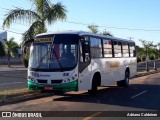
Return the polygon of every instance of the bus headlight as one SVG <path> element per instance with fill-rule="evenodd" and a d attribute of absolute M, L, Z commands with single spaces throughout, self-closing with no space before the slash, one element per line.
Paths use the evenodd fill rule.
<path fill-rule="evenodd" d="M 72 81 L 70 79 L 70 78 L 67 78 L 62 81 L 65 83 Z"/>
<path fill-rule="evenodd" d="M 39 73 L 30 71 L 30 72 L 27 74 L 35 77 L 39 77 Z"/>
<path fill-rule="evenodd" d="M 68 77 L 67 82 L 70 82 L 70 79 Z"/>
<path fill-rule="evenodd" d="M 73 81 L 77 79 L 77 74 L 74 75 L 64 79 L 63 82 L 65 83 Z"/>
<path fill-rule="evenodd" d="M 35 82 L 34 78 L 33 78 L 29 76 L 28 77 L 28 81 L 30 81 Z"/>

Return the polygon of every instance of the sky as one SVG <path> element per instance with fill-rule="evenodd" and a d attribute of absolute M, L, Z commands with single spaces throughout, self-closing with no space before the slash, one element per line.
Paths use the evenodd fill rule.
<path fill-rule="evenodd" d="M 131 38 L 135 41 L 137 45 L 142 46 L 138 39 L 142 39 L 148 41 L 153 41 L 154 45 L 160 42 L 160 0 L 50 0 L 53 2 L 51 3 L 56 3 L 60 1 L 67 9 L 67 17 L 66 21 L 62 22 L 63 21 L 58 21 L 51 25 L 52 26 L 47 26 L 49 32 L 54 31 L 74 30 L 78 30 L 89 31 L 88 27 L 87 29 L 87 24 L 89 25 L 94 24 L 99 26 L 99 31 L 101 32 L 105 30 L 109 31 L 112 34 L 116 37 L 127 39 Z M 34 10 L 34 6 L 30 1 L 30 0 L 0 0 L 0 29 L 2 29 L 2 24 L 6 14 L 10 11 L 5 9 L 14 9 L 17 7 L 25 9 L 30 9 Z M 16 42 L 20 43 L 22 41 L 21 39 L 22 35 L 17 33 L 24 33 L 28 28 L 30 24 L 25 21 L 17 21 L 11 25 L 9 29 L 4 29 L 12 32 L 8 32 L 8 38 L 13 37 L 14 37 Z M 84 23 L 82 24 L 74 24 L 76 23 Z M 17 32 L 15 33 L 11 33 L 13 32 Z"/>

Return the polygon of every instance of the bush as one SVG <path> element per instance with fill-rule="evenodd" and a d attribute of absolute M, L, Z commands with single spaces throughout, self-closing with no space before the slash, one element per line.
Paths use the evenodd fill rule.
<path fill-rule="evenodd" d="M 155 57 L 153 55 L 148 58 L 151 60 L 155 60 Z"/>
<path fill-rule="evenodd" d="M 141 62 L 141 60 L 138 56 L 137 59 L 137 63 Z"/>
<path fill-rule="evenodd" d="M 142 61 L 146 61 L 146 57 L 144 55 L 142 58 Z"/>
<path fill-rule="evenodd" d="M 28 59 L 24 57 L 22 58 L 22 62 L 24 66 L 24 67 L 28 68 Z"/>

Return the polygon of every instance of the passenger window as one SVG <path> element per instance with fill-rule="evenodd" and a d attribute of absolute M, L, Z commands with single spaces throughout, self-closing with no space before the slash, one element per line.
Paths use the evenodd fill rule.
<path fill-rule="evenodd" d="M 129 54 L 128 43 L 126 43 L 124 42 L 122 46 L 123 50 L 123 57 L 129 57 Z"/>
<path fill-rule="evenodd" d="M 102 57 L 102 44 L 101 39 L 97 38 L 90 37 L 92 38 L 90 38 L 91 44 L 91 54 L 92 58 L 98 58 Z"/>
<path fill-rule="evenodd" d="M 130 57 L 135 57 L 136 56 L 135 51 L 135 44 L 133 43 L 129 43 L 130 53 Z"/>
<path fill-rule="evenodd" d="M 112 54 L 112 41 L 110 40 L 104 39 L 103 42 L 104 53 L 104 57 L 113 57 Z"/>
<path fill-rule="evenodd" d="M 122 57 L 122 52 L 121 47 L 122 43 L 118 41 L 114 41 L 114 56 L 117 57 Z"/>

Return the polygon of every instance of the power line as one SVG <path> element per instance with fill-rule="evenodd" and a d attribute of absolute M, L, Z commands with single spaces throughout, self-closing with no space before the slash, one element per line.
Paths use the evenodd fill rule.
<path fill-rule="evenodd" d="M 8 9 L 6 8 L 0 7 L 2 9 L 6 10 L 10 10 L 12 9 Z"/>
<path fill-rule="evenodd" d="M 17 22 L 14 21 L 12 22 L 20 25 L 27 26 L 28 28 L 29 25 Z M 0 17 L 1 20 L 3 20 L 5 19 Z"/>
<path fill-rule="evenodd" d="M 16 32 L 11 30 L 6 30 L 2 28 L 0 28 L 2 30 L 13 33 L 23 35 L 23 33 Z"/>
<path fill-rule="evenodd" d="M 98 27 L 108 28 L 113 29 L 121 29 L 126 30 L 139 31 L 152 32 L 160 32 L 160 29 L 146 29 L 138 28 L 134 28 L 120 27 L 107 26 L 103 25 L 98 25 Z M 70 21 L 65 20 L 67 21 L 59 20 L 57 21 L 64 22 L 72 24 L 82 25 L 87 26 L 92 25 L 90 24 L 78 22 Z M 0 7 L 1 9 L 10 10 L 12 9 L 8 9 L 6 8 Z M 24 23 L 23 25 L 25 25 Z M 19 24 L 19 23 L 18 22 L 18 24 Z M 21 23 L 20 22 L 20 24 L 21 24 Z M 27 25 L 26 24 L 26 26 L 27 26 Z"/>
<path fill-rule="evenodd" d="M 150 29 L 146 29 L 138 28 L 136 29 L 132 28 L 118 27 L 113 27 L 107 26 L 101 25 L 103 26 L 99 25 L 101 26 L 98 25 L 98 27 L 101 27 L 113 29 L 123 29 L 128 30 L 141 31 L 155 32 L 160 32 L 160 30 L 156 29 L 158 30 Z M 81 23 L 79 22 L 67 21 L 60 20 L 58 21 L 65 22 L 73 24 L 77 24 L 87 26 L 91 25 L 92 24 Z"/>

